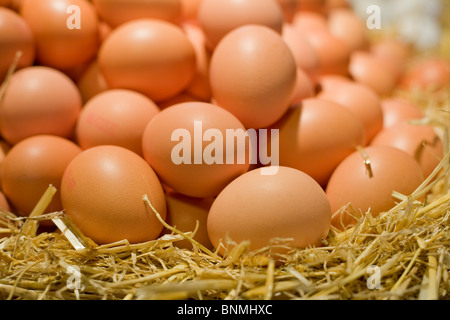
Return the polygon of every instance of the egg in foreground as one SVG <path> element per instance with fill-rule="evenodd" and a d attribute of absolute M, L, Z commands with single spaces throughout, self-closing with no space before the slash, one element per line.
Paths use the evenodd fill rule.
<path fill-rule="evenodd" d="M 360 150 L 356 151 L 343 160 L 333 173 L 326 188 L 326 193 L 331 205 L 333 216 L 332 225 L 339 229 L 344 229 L 355 224 L 358 219 L 370 211 L 374 217 L 393 208 L 397 202 L 393 196 L 394 191 L 409 196 L 424 180 L 422 169 L 417 161 L 410 155 L 404 151 L 390 146 L 371 146 Z"/>
<path fill-rule="evenodd" d="M 147 195 L 153 206 L 164 220 L 166 215 L 166 205 L 164 193 L 161 183 L 151 167 L 139 155 L 123 147 L 106 145 L 94 147 L 84 151 L 71 161 L 64 173 L 61 186 L 61 200 L 67 214 L 82 233 L 98 244 L 110 243 L 126 239 L 131 243 L 138 243 L 156 239 L 162 230 L 163 226 L 152 210 L 143 200 L 143 196 Z"/>
<path fill-rule="evenodd" d="M 257 250 L 269 245 L 271 241 L 277 238 L 289 239 L 288 244 L 293 247 L 302 248 L 310 246 L 321 246 L 322 240 L 327 237 L 330 226 L 331 216 L 330 205 L 324 191 L 314 179 L 301 171 L 286 167 L 278 167 L 277 173 L 273 175 L 262 175 L 261 168 L 250 171 L 231 182 L 218 196 L 213 203 L 208 216 L 207 228 L 210 239 L 215 248 L 224 253 L 224 248 L 232 249 L 233 243 L 239 243 L 243 241 L 251 241 L 250 250 Z M 279 254 L 287 249 L 273 247 L 273 252 Z"/>

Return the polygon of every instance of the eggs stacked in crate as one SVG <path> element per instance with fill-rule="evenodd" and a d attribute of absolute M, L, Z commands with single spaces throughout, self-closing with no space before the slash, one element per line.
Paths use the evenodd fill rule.
<path fill-rule="evenodd" d="M 323 245 L 332 230 L 344 230 L 368 213 L 375 217 L 395 206 L 394 192 L 409 195 L 431 174 L 443 158 L 444 150 L 442 139 L 431 125 L 424 122 L 425 110 L 407 99 L 393 95 L 398 90 L 447 90 L 449 82 L 449 60 L 438 57 L 424 61 L 428 65 L 411 68 L 407 63 L 415 47 L 394 37 L 370 37 L 379 17 L 376 10 L 359 16 L 347 1 L 205 0 L 130 1 L 84 0 L 1 1 L 0 14 L 0 79 L 3 83 L 0 97 L 1 169 L 2 208 L 20 217 L 37 216 L 41 227 L 50 232 L 56 228 L 53 220 L 65 214 L 80 233 L 99 245 L 125 240 L 134 243 L 150 241 L 172 232 L 181 232 L 187 240 L 173 243 L 189 250 L 195 243 L 225 255 L 238 243 L 249 241 L 251 249 L 279 258 L 289 250 Z M 40 201 L 50 185 L 57 190 L 43 209 Z M 2 237 L 12 232 L 4 227 Z"/>

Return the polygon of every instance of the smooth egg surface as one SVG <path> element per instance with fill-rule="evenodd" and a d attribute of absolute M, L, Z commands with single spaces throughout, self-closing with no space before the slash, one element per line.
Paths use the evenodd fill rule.
<path fill-rule="evenodd" d="M 286 239 L 289 246 L 300 248 L 322 245 L 322 239 L 327 237 L 330 226 L 331 216 L 330 205 L 323 189 L 308 175 L 298 170 L 281 166 L 274 175 L 265 175 L 261 173 L 261 169 L 252 170 L 233 181 L 220 193 L 213 203 L 208 216 L 207 227 L 212 244 L 223 254 L 242 241 L 250 241 L 250 250 L 263 249 L 277 239 Z M 286 252 L 286 248 L 274 246 L 270 252 L 274 254 Z"/>
<path fill-rule="evenodd" d="M 333 214 L 332 225 L 339 229 L 344 229 L 355 224 L 357 220 L 369 212 L 374 217 L 393 208 L 397 202 L 393 195 L 394 191 L 407 195 L 411 194 L 423 182 L 424 178 L 422 169 L 416 160 L 406 152 L 390 146 L 371 146 L 354 152 L 341 162 L 332 175 L 326 189 L 326 193 L 331 205 Z"/>
<path fill-rule="evenodd" d="M 70 162 L 63 175 L 61 186 L 61 201 L 66 213 L 83 234 L 99 244 L 110 243 L 126 239 L 131 243 L 138 243 L 156 239 L 164 227 L 150 206 L 144 202 L 143 197 L 147 196 L 151 204 L 164 220 L 166 216 L 166 203 L 163 188 L 155 172 L 142 157 L 127 149 L 117 146 L 98 146 L 83 151 Z"/>

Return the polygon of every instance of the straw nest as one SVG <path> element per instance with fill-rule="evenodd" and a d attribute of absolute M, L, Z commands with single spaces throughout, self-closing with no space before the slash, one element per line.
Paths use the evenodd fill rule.
<path fill-rule="evenodd" d="M 275 239 L 272 245 L 257 251 L 250 251 L 246 242 L 240 243 L 222 257 L 199 244 L 191 238 L 195 232 L 182 233 L 172 227 L 173 233 L 147 243 L 131 244 L 124 241 L 107 245 L 97 245 L 79 233 L 62 212 L 42 214 L 56 191 L 51 185 L 28 218 L 16 216 L 10 212 L 0 211 L 0 257 L 0 299 L 51 300 L 56 299 L 107 300 L 140 299 L 250 300 L 263 299 L 344 299 L 385 300 L 450 299 L 450 145 L 449 140 L 450 108 L 450 88 L 442 94 L 397 92 L 395 93 L 413 100 L 426 110 L 427 116 L 422 123 L 431 124 L 441 133 L 445 148 L 445 157 L 430 177 L 410 195 L 394 194 L 398 201 L 396 207 L 376 217 L 366 213 L 355 226 L 344 231 L 332 230 L 321 248 L 292 249 L 284 257 L 284 263 L 278 264 L 267 256 L 273 246 L 284 246 L 284 239 Z M 52 219 L 60 228 L 58 232 L 37 232 L 40 220 Z M 186 239 L 192 242 L 192 250 L 178 248 L 173 244 Z M 444 36 L 442 52 L 448 54 L 450 46 L 448 30 Z M 144 194 L 142 200 L 151 206 Z"/>

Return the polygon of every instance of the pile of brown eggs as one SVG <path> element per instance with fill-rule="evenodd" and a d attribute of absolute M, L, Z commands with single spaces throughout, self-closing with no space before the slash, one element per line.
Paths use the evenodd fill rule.
<path fill-rule="evenodd" d="M 354 223 L 356 218 L 369 211 L 375 216 L 395 205 L 393 190 L 407 195 L 416 189 L 444 157 L 442 141 L 432 127 L 410 124 L 408 120 L 425 118 L 424 110 L 407 100 L 393 96 L 394 90 L 446 90 L 449 83 L 449 61 L 438 57 L 424 59 L 406 69 L 412 48 L 393 37 L 370 41 L 367 23 L 356 16 L 346 1 L 292 0 L 149 0 L 145 2 L 121 0 L 1 0 L 0 5 L 0 80 L 3 84 L 0 98 L 1 176 L 2 207 L 21 216 L 28 216 L 50 184 L 59 190 L 45 212 L 64 211 L 84 234 L 100 244 L 126 239 L 132 243 L 152 240 L 168 232 L 142 197 L 146 194 L 153 207 L 167 223 L 182 231 L 196 231 L 195 239 L 207 247 L 222 250 L 229 244 L 250 239 L 253 249 L 261 248 L 276 238 L 290 239 L 293 247 L 320 246 L 333 225 L 340 230 Z M 54 228 L 52 220 L 43 220 L 42 227 Z"/>

